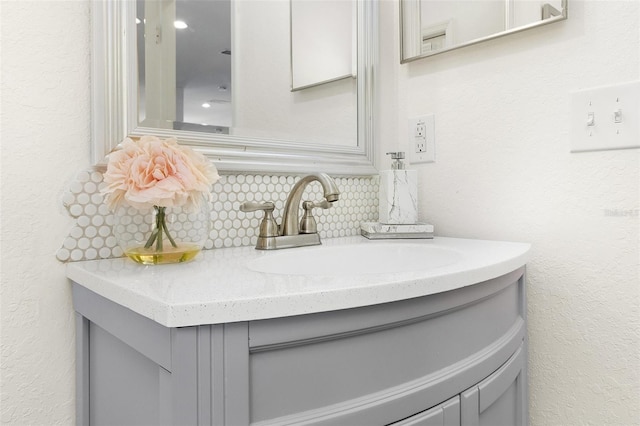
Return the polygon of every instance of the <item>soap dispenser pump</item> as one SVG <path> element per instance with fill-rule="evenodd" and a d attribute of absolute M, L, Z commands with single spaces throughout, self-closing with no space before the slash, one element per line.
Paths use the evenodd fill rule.
<path fill-rule="evenodd" d="M 379 198 L 379 222 L 383 224 L 416 224 L 418 216 L 417 211 L 418 206 L 417 193 L 417 170 L 407 170 L 403 161 L 405 154 L 404 152 L 388 152 L 392 159 L 391 170 L 384 170 L 380 172 Z"/>
<path fill-rule="evenodd" d="M 391 166 L 392 170 L 403 170 L 405 169 L 405 165 L 403 161 L 402 161 L 405 157 L 405 153 L 403 152 L 389 152 L 385 155 L 390 155 L 393 161 Z"/>

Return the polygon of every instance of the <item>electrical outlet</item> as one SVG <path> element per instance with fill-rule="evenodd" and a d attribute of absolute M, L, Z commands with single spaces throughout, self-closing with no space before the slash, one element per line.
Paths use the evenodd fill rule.
<path fill-rule="evenodd" d="M 407 159 L 409 163 L 413 164 L 418 163 L 435 162 L 435 127 L 434 123 L 435 117 L 431 114 L 408 119 L 408 133 L 407 137 L 408 141 L 408 154 Z"/>
<path fill-rule="evenodd" d="M 640 147 L 640 82 L 627 83 L 585 90 L 571 93 L 571 152 L 608 150 Z"/>
<path fill-rule="evenodd" d="M 426 125 L 424 119 L 419 119 L 415 126 L 414 133 L 414 144 L 415 144 L 414 148 L 416 153 L 421 153 L 426 152 Z"/>

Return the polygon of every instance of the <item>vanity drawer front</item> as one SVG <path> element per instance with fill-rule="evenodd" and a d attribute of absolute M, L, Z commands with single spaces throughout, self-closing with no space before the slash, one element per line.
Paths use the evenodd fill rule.
<path fill-rule="evenodd" d="M 518 273 L 439 295 L 351 310 L 253 322 L 249 324 L 250 353 L 249 357 L 250 401 L 251 422 L 262 424 L 353 424 L 353 419 L 358 419 L 357 424 L 389 424 L 447 400 L 495 371 L 517 348 L 524 338 L 523 285 L 523 270 Z"/>

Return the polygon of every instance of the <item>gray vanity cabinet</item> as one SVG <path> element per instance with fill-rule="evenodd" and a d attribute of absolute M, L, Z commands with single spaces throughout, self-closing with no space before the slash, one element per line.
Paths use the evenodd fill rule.
<path fill-rule="evenodd" d="M 295 316 L 174 328 L 166 328 L 75 283 L 73 288 L 78 330 L 78 424 L 95 425 L 171 424 L 176 425 L 328 425 L 349 426 L 394 425 L 398 426 L 505 425 L 527 425 L 526 330 L 524 267 L 504 276 L 442 293 L 376 305 Z"/>

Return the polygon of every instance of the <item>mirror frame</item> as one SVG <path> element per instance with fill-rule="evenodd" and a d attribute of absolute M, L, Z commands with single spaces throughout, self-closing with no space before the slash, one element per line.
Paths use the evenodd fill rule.
<path fill-rule="evenodd" d="M 220 172 L 276 172 L 280 174 L 304 173 L 320 171 L 335 175 L 353 175 L 364 176 L 378 173 L 374 166 L 374 150 L 375 72 L 378 62 L 378 11 L 377 0 L 358 0 L 358 36 L 357 119 L 357 146 L 349 147 L 280 140 L 144 127 L 138 126 L 138 108 L 137 55 L 135 43 L 135 0 L 92 0 L 92 94 L 91 107 L 92 111 L 91 160 L 97 169 L 104 169 L 106 165 L 105 155 L 111 151 L 127 136 L 155 135 L 162 138 L 175 137 L 182 144 L 192 147 L 212 160 Z"/>
<path fill-rule="evenodd" d="M 408 58 L 404 58 L 404 14 L 403 5 L 406 0 L 399 0 L 400 40 L 400 63 L 403 64 L 454 50 L 512 34 L 538 27 L 565 20 L 568 18 L 568 0 L 562 0 L 562 14 L 557 16 L 518 27 L 475 39 L 446 48 L 422 54 Z M 421 1 L 419 0 L 411 0 L 414 1 Z"/>

